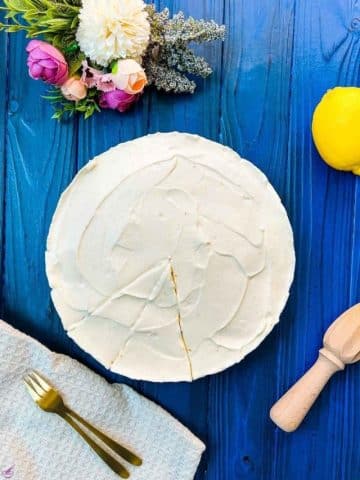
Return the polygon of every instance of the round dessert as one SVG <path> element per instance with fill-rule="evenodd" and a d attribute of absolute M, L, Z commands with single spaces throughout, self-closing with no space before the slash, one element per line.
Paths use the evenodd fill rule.
<path fill-rule="evenodd" d="M 47 273 L 55 306 L 69 335 L 76 343 L 109 369 L 132 378 L 154 381 L 190 381 L 222 370 L 239 361 L 262 341 L 277 322 L 287 300 L 293 276 L 295 261 L 292 232 L 286 212 L 274 190 L 264 175 L 251 163 L 242 159 L 231 149 L 197 136 L 179 133 L 150 135 L 119 145 L 96 158 L 82 169 L 60 199 L 49 233 L 46 257 Z"/>

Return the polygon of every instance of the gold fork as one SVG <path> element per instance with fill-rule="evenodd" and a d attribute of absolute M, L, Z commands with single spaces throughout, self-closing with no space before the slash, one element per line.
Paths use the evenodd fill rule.
<path fill-rule="evenodd" d="M 138 466 L 142 465 L 142 460 L 136 455 L 100 431 L 85 420 L 76 413 L 66 406 L 59 392 L 49 384 L 47 380 L 37 372 L 32 371 L 24 377 L 25 384 L 32 398 L 40 408 L 47 412 L 55 413 L 62 417 L 67 423 L 73 427 L 88 444 L 102 459 L 112 470 L 122 478 L 129 478 L 130 474 L 126 468 L 99 445 L 80 427 L 77 422 L 82 424 L 113 451 L 133 465 Z"/>

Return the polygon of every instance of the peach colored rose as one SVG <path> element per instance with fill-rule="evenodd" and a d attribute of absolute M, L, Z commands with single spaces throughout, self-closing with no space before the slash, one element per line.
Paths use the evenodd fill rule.
<path fill-rule="evenodd" d="M 124 60 L 119 60 L 114 66 L 112 70 L 113 78 L 114 83 L 117 89 L 121 90 L 129 94 L 137 94 L 142 92 L 147 83 L 147 78 L 145 72 L 139 63 L 134 60 L 130 59 Z"/>
<path fill-rule="evenodd" d="M 76 102 L 83 99 L 87 96 L 87 86 L 80 78 L 75 76 L 70 78 L 62 85 L 61 89 L 62 93 L 67 100 L 74 101 Z"/>

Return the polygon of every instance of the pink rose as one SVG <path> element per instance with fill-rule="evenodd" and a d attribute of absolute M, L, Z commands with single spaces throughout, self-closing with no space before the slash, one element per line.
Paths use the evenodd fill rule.
<path fill-rule="evenodd" d="M 146 85 L 147 83 L 147 78 L 145 72 L 141 66 L 136 61 L 129 59 L 124 60 L 119 60 L 114 66 L 112 70 L 115 86 L 119 89 L 125 91 L 126 93 L 133 94 L 141 93 Z"/>
<path fill-rule="evenodd" d="M 29 73 L 32 78 L 36 80 L 41 79 L 47 83 L 60 86 L 68 79 L 68 65 L 64 57 L 60 51 L 48 43 L 38 40 L 31 40 L 27 46 L 26 50 L 29 53 L 27 63 L 29 69 Z"/>
<path fill-rule="evenodd" d="M 81 76 L 82 81 L 86 83 L 89 88 L 96 88 L 101 91 L 106 92 L 111 91 L 116 89 L 115 85 L 113 81 L 113 75 L 110 73 L 105 73 L 102 71 L 89 66 L 86 60 L 82 64 L 82 78 Z"/>
<path fill-rule="evenodd" d="M 87 85 L 78 77 L 75 76 L 70 78 L 62 85 L 61 90 L 64 97 L 69 100 L 77 102 L 78 101 L 85 98 L 87 95 Z"/>
<path fill-rule="evenodd" d="M 138 100 L 140 96 L 139 94 L 135 94 L 135 95 L 127 93 L 124 91 L 118 89 L 108 92 L 104 92 L 101 94 L 99 103 L 101 108 L 105 108 L 117 110 L 121 112 L 124 112 L 130 108 L 132 104 Z"/>

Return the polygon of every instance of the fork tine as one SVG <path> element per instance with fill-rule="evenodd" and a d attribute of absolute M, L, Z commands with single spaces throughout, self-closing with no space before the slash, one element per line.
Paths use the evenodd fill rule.
<path fill-rule="evenodd" d="M 34 370 L 31 371 L 31 376 L 35 378 L 40 385 L 45 391 L 49 391 L 52 387 L 42 375 Z"/>
<path fill-rule="evenodd" d="M 41 397 L 43 396 L 45 392 L 44 391 L 34 378 L 29 374 L 26 377 L 26 378 L 28 382 L 36 393 Z"/>
<path fill-rule="evenodd" d="M 31 384 L 29 382 L 27 378 L 24 378 L 23 380 L 28 391 L 33 400 L 36 402 L 41 398 L 33 388 Z"/>

